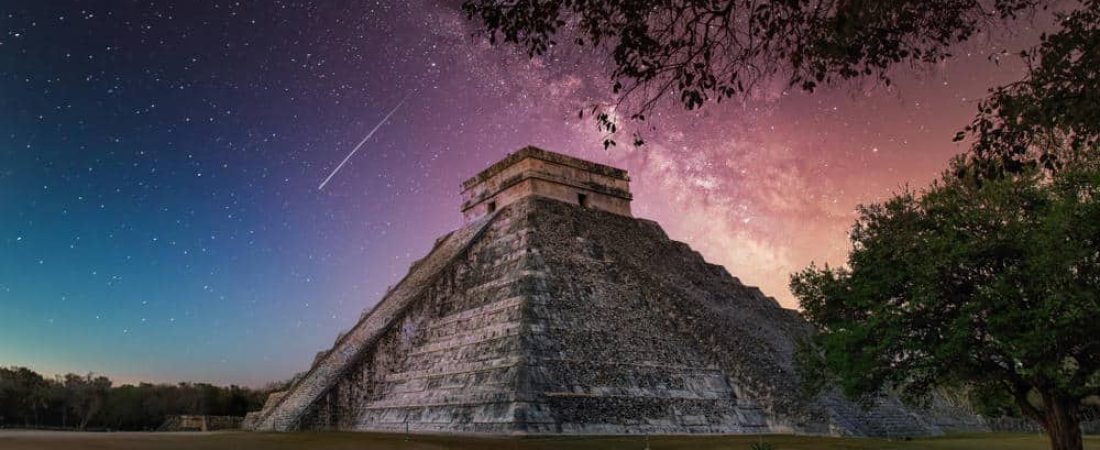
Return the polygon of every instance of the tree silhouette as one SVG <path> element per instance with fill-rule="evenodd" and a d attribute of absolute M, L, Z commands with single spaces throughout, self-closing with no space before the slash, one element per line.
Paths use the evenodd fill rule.
<path fill-rule="evenodd" d="M 242 416 L 249 411 L 258 409 L 274 386 L 258 390 L 236 386 L 222 387 L 201 383 L 156 384 L 142 383 L 135 385 L 112 386 L 112 382 L 104 376 L 69 374 L 48 379 L 30 369 L 22 367 L 0 367 L 0 427 L 14 426 L 33 427 L 69 427 L 124 430 L 145 430 L 158 429 L 170 415 L 187 415 Z"/>
<path fill-rule="evenodd" d="M 969 161 L 959 158 L 953 171 L 921 193 L 905 192 L 882 203 L 860 208 L 860 217 L 851 232 L 852 249 L 845 267 L 837 269 L 810 267 L 792 276 L 791 287 L 807 318 L 821 330 L 816 339 L 819 359 L 811 367 L 821 367 L 851 396 L 874 394 L 884 387 L 900 388 L 916 397 L 941 384 L 967 384 L 981 391 L 1007 393 L 1023 413 L 1037 421 L 1048 433 L 1054 450 L 1081 450 L 1080 410 L 1083 399 L 1100 394 L 1100 290 L 1100 159 L 1077 159 L 1053 174 L 1036 166 L 997 179 L 976 177 L 967 168 Z"/>
<path fill-rule="evenodd" d="M 468 17 L 478 21 L 491 43 L 504 42 L 521 46 L 532 57 L 546 52 L 563 37 L 577 45 L 590 45 L 607 50 L 611 57 L 609 89 L 617 96 L 616 112 L 635 120 L 643 120 L 659 100 L 672 95 L 688 110 L 747 93 L 762 82 L 780 77 L 793 87 L 811 91 L 824 84 L 871 77 L 890 85 L 890 70 L 898 65 L 934 63 L 950 58 L 952 46 L 1048 6 L 1040 0 L 467 0 L 462 5 Z M 1048 163 L 1042 152 L 1034 152 L 1039 134 L 1036 129 L 1050 130 L 1052 125 L 1080 125 L 1073 132 L 1094 140 L 1100 111 L 1097 50 L 1100 46 L 1097 28 L 1098 0 L 1084 0 L 1066 15 L 1056 17 L 1056 32 L 1022 53 L 1031 69 L 1026 79 L 994 90 L 974 121 L 959 137 L 974 134 L 978 151 L 997 154 L 1019 163 L 1025 156 Z M 591 111 L 601 129 L 609 133 L 605 146 L 614 145 L 613 136 L 620 127 L 604 108 L 593 106 Z M 1001 167 L 1014 170 L 1013 162 Z"/>
<path fill-rule="evenodd" d="M 1041 43 L 1034 48 L 1020 53 L 1027 63 L 1028 75 L 1023 80 L 993 89 L 990 96 L 980 105 L 977 117 L 956 139 L 964 139 L 968 133 L 976 140 L 972 148 L 970 169 L 976 169 L 986 176 L 998 177 L 1007 173 L 1015 173 L 1035 164 L 1048 171 L 1056 171 L 1084 154 L 1094 153 L 1100 141 L 1100 1 L 1089 0 L 1080 8 L 1059 19 L 1060 29 L 1053 34 L 1041 36 Z"/>

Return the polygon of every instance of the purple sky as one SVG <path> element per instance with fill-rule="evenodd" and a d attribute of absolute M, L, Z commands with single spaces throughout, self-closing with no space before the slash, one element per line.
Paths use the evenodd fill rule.
<path fill-rule="evenodd" d="M 453 2 L 262 2 L 243 7 L 232 2 L 88 2 L 16 1 L 0 17 L 0 310 L 0 365 L 25 365 L 46 373 L 95 371 L 123 381 L 200 381 L 253 384 L 284 379 L 307 367 L 315 352 L 325 348 L 431 247 L 436 237 L 460 225 L 459 182 L 527 143 L 624 168 L 631 172 L 635 215 L 659 221 L 669 233 L 789 307 L 797 306 L 786 287 L 788 275 L 812 262 L 842 263 L 856 204 L 882 199 L 904 185 L 925 185 L 965 146 L 950 142 L 990 86 L 1020 78 L 1020 65 L 1009 55 L 999 66 L 989 61 L 990 52 L 1019 50 L 1030 32 L 1025 23 L 1001 36 L 979 36 L 940 66 L 898 69 L 893 87 L 871 84 L 840 86 L 809 94 L 766 86 L 745 102 L 709 105 L 701 112 L 684 112 L 674 105 L 659 107 L 644 130 L 648 145 L 603 151 L 594 122 L 575 116 L 581 106 L 611 99 L 601 56 L 586 49 L 558 48 L 535 60 L 477 38 Z M 320 192 L 316 186 L 405 95 L 409 99 Z"/>

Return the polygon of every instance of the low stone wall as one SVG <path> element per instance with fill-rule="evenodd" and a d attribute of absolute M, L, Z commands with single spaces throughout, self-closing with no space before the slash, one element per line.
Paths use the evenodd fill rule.
<path fill-rule="evenodd" d="M 1009 432 L 1038 433 L 1043 431 L 1041 426 L 1033 420 L 1024 418 L 1003 417 L 999 418 L 986 418 L 985 420 L 992 432 Z M 1100 434 L 1100 420 L 1083 421 L 1081 427 L 1083 434 Z"/>
<path fill-rule="evenodd" d="M 244 418 L 237 416 L 218 416 L 196 415 L 179 415 L 168 417 L 158 430 L 161 431 L 211 431 L 233 429 L 239 429 Z"/>

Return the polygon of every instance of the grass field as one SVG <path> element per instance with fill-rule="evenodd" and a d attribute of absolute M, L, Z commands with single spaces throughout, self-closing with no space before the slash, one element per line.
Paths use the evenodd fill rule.
<path fill-rule="evenodd" d="M 0 431 L 0 450 L 108 449 L 147 450 L 280 450 L 299 449 L 322 450 L 434 450 L 438 449 L 493 450 L 593 450 L 646 449 L 646 440 L 642 437 L 578 437 L 512 439 L 500 438 L 462 438 L 443 436 L 415 436 L 406 442 L 404 436 L 367 433 L 255 433 L 233 432 L 193 433 L 97 433 L 18 431 Z M 749 450 L 751 445 L 761 440 L 772 444 L 776 450 L 907 450 L 911 449 L 950 450 L 974 449 L 985 450 L 1039 450 L 1049 448 L 1044 437 L 1027 434 L 985 434 L 911 440 L 854 439 L 782 436 L 657 437 L 648 439 L 651 450 Z M 1086 437 L 1085 449 L 1100 450 L 1100 437 Z"/>

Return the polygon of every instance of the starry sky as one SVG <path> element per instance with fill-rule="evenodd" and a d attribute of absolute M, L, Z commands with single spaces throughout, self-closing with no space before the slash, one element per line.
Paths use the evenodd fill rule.
<path fill-rule="evenodd" d="M 429 250 L 436 237 L 460 226 L 459 183 L 527 143 L 624 168 L 631 172 L 635 215 L 660 221 L 668 233 L 790 307 L 798 305 L 786 288 L 788 275 L 812 262 L 842 263 L 856 205 L 882 199 L 904 186 L 927 184 L 965 145 L 951 142 L 989 87 L 1021 78 L 1023 70 L 1014 58 L 989 59 L 1002 50 L 1018 50 L 1033 32 L 1027 23 L 958 47 L 955 59 L 939 65 L 899 68 L 891 87 L 865 81 L 808 94 L 769 84 L 742 102 L 724 102 L 693 113 L 661 104 L 643 127 L 646 146 L 604 149 L 594 122 L 576 117 L 579 107 L 611 100 L 604 53 L 585 48 L 556 48 L 536 60 L 475 35 L 454 1 L 112 1 L 8 0 L 0 15 L 0 365 L 25 365 L 47 374 L 94 371 L 124 382 L 185 380 L 260 386 L 307 368 L 315 352 L 326 348 Z M 325 187 L 316 186 L 403 97 L 406 101 Z"/>

